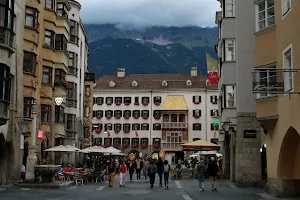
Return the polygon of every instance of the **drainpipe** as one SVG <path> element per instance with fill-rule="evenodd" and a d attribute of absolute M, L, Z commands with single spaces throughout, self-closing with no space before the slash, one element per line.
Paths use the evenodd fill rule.
<path fill-rule="evenodd" d="M 205 108 L 205 131 L 206 129 L 205 138 L 206 142 L 207 140 L 207 136 L 208 128 L 207 130 L 208 125 L 206 124 L 208 124 L 207 115 L 207 104 L 208 106 L 207 101 L 207 90 L 205 90 L 205 105 L 206 103 Z"/>
<path fill-rule="evenodd" d="M 151 115 L 149 116 L 150 118 L 150 123 L 149 127 L 150 131 L 150 142 L 152 143 L 152 147 L 153 147 L 152 134 L 152 130 L 153 126 L 152 121 L 153 123 L 153 110 L 152 109 L 153 105 L 153 101 L 152 103 L 153 99 L 152 97 L 153 95 L 153 91 L 150 91 L 150 94 L 151 92 L 149 103 L 150 101 L 150 109 L 151 113 L 150 111 Z"/>

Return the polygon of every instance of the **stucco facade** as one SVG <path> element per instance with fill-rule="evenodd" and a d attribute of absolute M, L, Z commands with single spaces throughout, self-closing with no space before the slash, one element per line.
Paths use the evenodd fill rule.
<path fill-rule="evenodd" d="M 219 40 L 217 50 L 219 61 L 219 102 L 220 124 L 222 127 L 220 138 L 224 153 L 224 162 L 223 177 L 228 178 L 239 187 L 262 186 L 261 173 L 261 166 L 260 164 L 261 158 L 259 150 L 263 142 L 263 136 L 260 125 L 255 118 L 256 105 L 254 96 L 252 92 L 252 68 L 254 64 L 254 44 L 255 38 L 253 34 L 255 27 L 254 6 L 252 2 L 247 0 L 231 1 L 233 0 L 219 0 L 222 9 L 216 13 L 216 23 L 219 28 Z M 248 138 L 244 134 L 248 131 L 255 132 L 255 138 Z M 229 130 L 224 130 L 226 122 L 231 124 Z"/>
<path fill-rule="evenodd" d="M 14 181 L 20 179 L 20 170 L 23 146 L 20 144 L 22 128 L 23 108 L 23 73 L 22 69 L 23 61 L 23 37 L 24 15 L 25 2 L 22 0 L 13 0 L 10 8 L 9 6 L 9 1 L 1 1 L 5 5 L 0 4 L 2 10 L 3 7 L 6 11 L 10 10 L 12 14 L 10 17 L 13 21 L 8 21 L 3 18 L 0 19 L 1 23 L 0 28 L 0 86 L 1 91 L 0 94 L 0 170 L 0 185 L 5 184 L 10 184 Z M 10 83 L 10 87 L 6 88 Z"/>
<path fill-rule="evenodd" d="M 261 94 L 257 96 L 256 104 L 257 118 L 264 128 L 267 135 L 266 139 L 267 165 L 267 173 L 268 177 L 267 188 L 268 193 L 277 197 L 300 197 L 300 163 L 299 159 L 300 155 L 300 128 L 298 107 L 300 110 L 299 103 L 299 68 L 300 58 L 297 56 L 300 50 L 299 37 L 298 37 L 300 29 L 297 25 L 299 19 L 300 5 L 298 1 L 286 1 L 274 0 L 271 5 L 267 5 L 267 9 L 273 9 L 272 16 L 274 20 L 270 21 L 265 27 L 260 27 L 258 20 L 259 5 L 265 1 L 255 2 L 256 10 L 255 57 L 255 67 L 257 71 L 259 68 L 282 69 L 291 68 L 295 70 L 294 73 L 284 72 L 290 74 L 290 81 L 283 72 L 277 70 L 276 77 L 276 83 L 284 82 L 284 94 Z M 270 83 L 269 78 L 265 82 Z"/>

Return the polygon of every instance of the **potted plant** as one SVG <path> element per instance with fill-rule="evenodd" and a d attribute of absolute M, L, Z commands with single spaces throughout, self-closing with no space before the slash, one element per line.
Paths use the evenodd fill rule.
<path fill-rule="evenodd" d="M 119 133 L 120 131 L 120 129 L 115 129 L 114 131 L 115 133 Z"/>
<path fill-rule="evenodd" d="M 132 116 L 136 119 L 138 119 L 140 117 L 137 115 Z"/>
<path fill-rule="evenodd" d="M 111 119 L 111 116 L 109 115 L 106 116 L 107 119 Z"/>
<path fill-rule="evenodd" d="M 137 103 L 134 103 L 134 105 L 139 105 L 139 102 L 135 102 Z"/>
<path fill-rule="evenodd" d="M 148 146 L 148 144 L 142 144 L 142 148 L 147 148 Z"/>
<path fill-rule="evenodd" d="M 148 119 L 148 116 L 142 116 L 143 119 Z"/>
<path fill-rule="evenodd" d="M 199 104 L 199 102 L 194 102 L 194 104 Z"/>
<path fill-rule="evenodd" d="M 124 119 L 129 119 L 131 117 L 129 116 L 124 116 Z"/>
<path fill-rule="evenodd" d="M 116 115 L 115 117 L 116 119 L 120 119 L 120 115 Z"/>
<path fill-rule="evenodd" d="M 119 102 L 114 103 L 118 106 L 122 104 Z"/>
<path fill-rule="evenodd" d="M 157 106 L 161 104 L 160 102 L 154 102 L 155 106 L 156 104 Z"/>
<path fill-rule="evenodd" d="M 147 106 L 149 103 L 145 101 L 142 103 L 144 106 Z"/>
<path fill-rule="evenodd" d="M 101 133 L 101 129 L 97 129 L 94 131 L 98 134 Z"/>
<path fill-rule="evenodd" d="M 159 149 L 160 148 L 160 144 L 156 143 L 154 145 L 153 143 L 153 147 L 156 149 Z"/>
<path fill-rule="evenodd" d="M 67 89 L 69 88 L 69 83 L 67 81 L 63 80 L 61 82 L 63 86 Z"/>
<path fill-rule="evenodd" d="M 101 119 L 102 117 L 103 116 L 99 115 L 98 114 L 97 119 Z"/>

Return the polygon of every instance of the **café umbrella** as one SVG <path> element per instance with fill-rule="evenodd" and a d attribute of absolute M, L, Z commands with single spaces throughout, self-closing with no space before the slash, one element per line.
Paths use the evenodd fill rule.
<path fill-rule="evenodd" d="M 202 140 L 197 140 L 195 141 L 183 144 L 181 144 L 183 152 L 184 151 L 211 151 L 218 150 L 220 149 L 219 145 Z"/>
<path fill-rule="evenodd" d="M 91 147 L 86 148 L 80 151 L 83 153 L 108 153 L 110 152 L 106 149 L 100 146 L 93 146 Z"/>
<path fill-rule="evenodd" d="M 68 162 L 69 160 L 69 154 L 75 152 L 81 152 L 81 150 L 73 146 L 69 145 L 63 146 L 65 145 L 59 145 L 61 146 L 56 146 L 45 150 L 43 151 L 51 152 L 55 152 L 66 153 L 68 156 Z"/>
<path fill-rule="evenodd" d="M 108 147 L 106 148 L 107 152 L 108 153 L 112 154 L 115 153 L 121 153 L 121 151 L 113 147 Z"/>

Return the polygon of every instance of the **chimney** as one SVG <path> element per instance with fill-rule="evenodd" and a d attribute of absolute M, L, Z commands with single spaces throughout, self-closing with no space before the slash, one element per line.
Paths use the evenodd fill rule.
<path fill-rule="evenodd" d="M 125 77 L 125 68 L 118 68 L 117 71 L 117 77 Z"/>
<path fill-rule="evenodd" d="M 195 77 L 196 75 L 197 77 L 197 67 L 191 67 L 191 76 Z"/>

